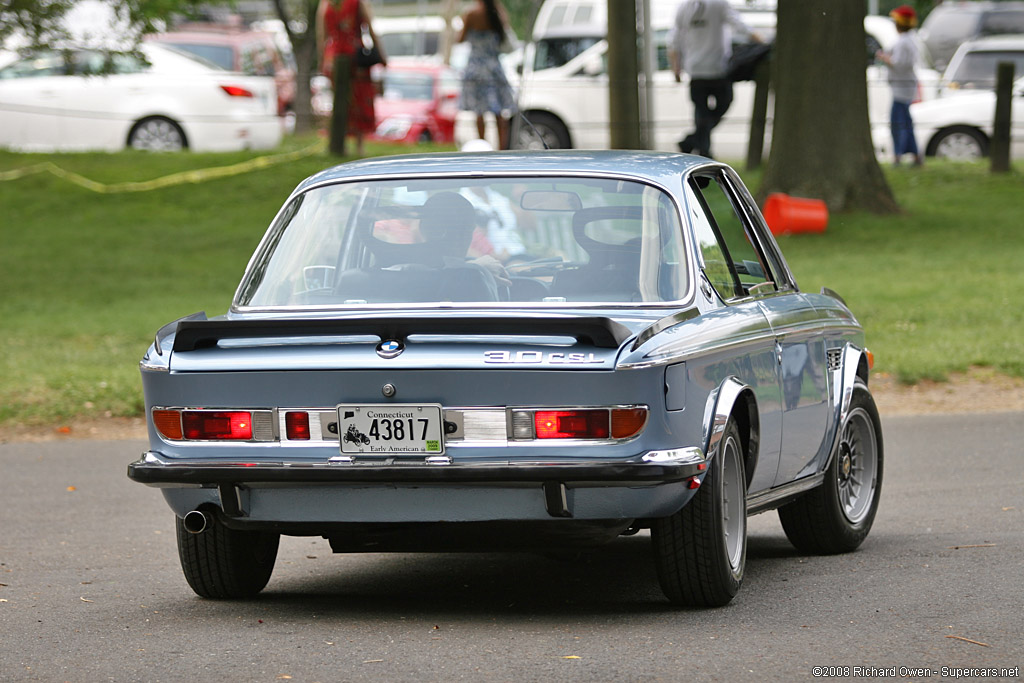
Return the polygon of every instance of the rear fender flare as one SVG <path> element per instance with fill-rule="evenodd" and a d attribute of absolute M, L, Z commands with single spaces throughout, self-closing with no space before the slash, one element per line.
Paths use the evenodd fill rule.
<path fill-rule="evenodd" d="M 837 389 L 838 393 L 835 404 L 838 408 L 838 425 L 843 424 L 849 412 L 852 400 L 854 388 L 862 362 L 866 365 L 866 358 L 863 350 L 849 343 L 843 348 L 842 363 L 839 373 L 840 382 L 837 382 Z"/>
<path fill-rule="evenodd" d="M 867 379 L 867 357 L 863 350 L 848 342 L 843 349 L 841 359 L 841 366 L 833 374 L 833 398 L 834 420 L 832 445 L 820 471 L 827 469 L 836 450 L 841 433 L 842 427 L 848 416 L 852 402 L 854 388 L 860 375 L 866 385 Z"/>
<path fill-rule="evenodd" d="M 727 424 L 730 418 L 735 416 L 744 443 L 745 461 L 748 483 L 755 468 L 758 449 L 759 420 L 755 396 L 752 389 L 735 377 L 727 377 L 709 396 L 705 408 L 703 441 L 708 460 L 716 455 Z"/>

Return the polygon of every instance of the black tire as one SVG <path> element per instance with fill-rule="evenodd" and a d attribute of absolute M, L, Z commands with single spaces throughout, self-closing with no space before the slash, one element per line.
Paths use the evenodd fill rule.
<path fill-rule="evenodd" d="M 849 413 L 841 429 L 841 435 L 826 472 L 823 484 L 778 510 L 783 529 L 791 542 L 799 551 L 810 554 L 833 554 L 853 551 L 860 546 L 868 534 L 876 514 L 881 493 L 883 469 L 883 450 L 881 426 L 876 406 L 865 384 L 859 381 L 855 385 Z"/>
<path fill-rule="evenodd" d="M 142 119 L 135 124 L 129 133 L 127 141 L 128 146 L 132 148 L 147 151 L 181 151 L 188 148 L 188 142 L 183 130 L 178 123 L 165 117 L 154 116 Z"/>
<path fill-rule="evenodd" d="M 743 446 L 736 423 L 730 418 L 720 443 L 718 453 L 712 458 L 709 470 L 695 497 L 674 515 L 655 521 L 651 533 L 657 572 L 662 589 L 672 603 L 694 607 L 715 607 L 727 605 L 737 593 L 743 580 L 746 554 L 746 483 Z"/>
<path fill-rule="evenodd" d="M 989 140 L 980 130 L 967 126 L 952 126 L 936 133 L 929 143 L 926 151 L 926 155 L 956 161 L 972 161 L 988 156 Z"/>
<path fill-rule="evenodd" d="M 272 573 L 279 545 L 279 535 L 274 533 L 230 529 L 211 517 L 206 529 L 197 535 L 186 532 L 182 518 L 176 518 L 177 542 L 181 567 L 188 583 L 196 594 L 205 598 L 220 599 L 247 598 L 258 594 L 267 584 Z"/>
<path fill-rule="evenodd" d="M 524 113 L 518 123 L 516 149 L 572 149 L 572 144 L 569 133 L 564 123 L 556 116 L 546 112 L 537 111 Z"/>

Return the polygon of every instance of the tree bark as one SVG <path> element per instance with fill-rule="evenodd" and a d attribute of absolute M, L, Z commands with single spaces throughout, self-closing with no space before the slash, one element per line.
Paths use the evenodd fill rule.
<path fill-rule="evenodd" d="M 304 0 L 286 5 L 284 0 L 274 0 L 275 13 L 283 23 L 291 45 L 296 64 L 296 95 L 293 107 L 296 118 L 295 133 L 301 133 L 314 129 L 315 119 L 312 109 L 310 84 L 313 71 L 320 56 L 316 54 L 316 35 L 315 28 L 318 0 Z M 301 33 L 293 30 L 293 22 L 306 27 Z M 289 8 L 293 9 L 298 16 L 289 16 Z"/>
<path fill-rule="evenodd" d="M 865 63 L 864 3 L 850 0 L 803 0 L 799 2 L 786 1 L 778 3 L 777 16 L 778 21 L 772 77 L 775 93 L 775 109 L 771 148 L 760 193 L 762 197 L 772 192 L 782 192 L 796 196 L 823 199 L 831 212 L 862 208 L 879 214 L 900 211 L 874 154 L 868 115 Z"/>
<path fill-rule="evenodd" d="M 626 2 L 622 0 L 607 0 L 608 29 L 607 34 L 608 49 L 607 58 L 609 97 L 610 145 L 611 149 L 637 149 L 641 147 L 640 136 L 640 118 L 638 82 L 637 17 L 635 2 Z"/>

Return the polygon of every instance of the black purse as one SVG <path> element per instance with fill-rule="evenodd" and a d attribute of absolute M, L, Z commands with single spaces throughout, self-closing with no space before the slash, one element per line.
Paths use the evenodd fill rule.
<path fill-rule="evenodd" d="M 364 46 L 357 50 L 355 54 L 355 63 L 357 67 L 364 68 L 368 68 L 383 62 L 379 49 L 374 45 L 369 48 Z"/>

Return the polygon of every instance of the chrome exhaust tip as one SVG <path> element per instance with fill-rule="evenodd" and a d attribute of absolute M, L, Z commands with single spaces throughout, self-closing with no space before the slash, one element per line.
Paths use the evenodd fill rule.
<path fill-rule="evenodd" d="M 185 530 L 191 534 L 199 534 L 206 530 L 212 521 L 208 514 L 199 510 L 194 510 L 187 513 L 183 519 L 183 525 Z"/>

